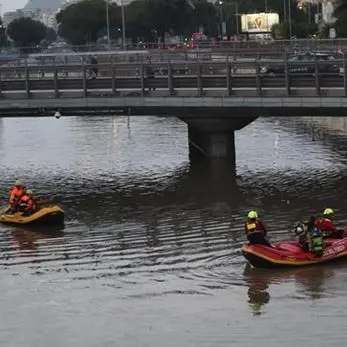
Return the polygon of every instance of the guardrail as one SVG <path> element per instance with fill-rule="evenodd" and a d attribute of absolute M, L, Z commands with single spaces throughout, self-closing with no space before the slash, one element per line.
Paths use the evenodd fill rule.
<path fill-rule="evenodd" d="M 263 47 L 275 47 L 282 48 L 294 47 L 329 48 L 340 48 L 347 47 L 347 39 L 341 38 L 336 39 L 303 39 L 281 40 L 267 40 L 263 41 L 249 40 L 227 40 L 219 41 L 215 40 L 195 41 L 199 49 L 257 49 Z M 68 49 L 78 52 L 115 50 L 116 49 L 122 51 L 123 49 L 123 45 L 113 43 L 109 45 L 106 43 L 82 45 L 72 45 L 55 43 L 52 46 L 57 48 Z M 183 42 L 177 44 L 168 42 L 164 43 L 152 42 L 143 42 L 141 43 L 127 43 L 126 50 L 139 50 L 144 49 L 161 50 L 174 49 L 174 47 L 183 48 L 189 50 L 190 48 L 185 47 Z M 24 51 L 32 53 L 40 53 L 47 49 L 47 47 L 19 47 L 17 51 Z"/>
<path fill-rule="evenodd" d="M 203 96 L 207 95 L 224 96 L 273 96 L 277 95 L 290 96 L 318 96 L 327 95 L 335 97 L 347 97 L 347 85 L 346 60 L 334 61 L 334 64 L 317 61 L 295 63 L 282 61 L 269 61 L 211 63 L 205 64 L 200 62 L 181 64 L 110 64 L 98 65 L 98 72 L 102 75 L 96 77 L 92 71 L 95 66 L 87 65 L 20 67 L 15 69 L 7 67 L 0 67 L 0 98 L 6 99 L 55 98 L 64 98 L 69 97 L 84 98 L 90 96 L 100 97 L 143 96 Z M 273 69 L 277 68 L 276 73 L 270 71 L 271 65 Z"/>

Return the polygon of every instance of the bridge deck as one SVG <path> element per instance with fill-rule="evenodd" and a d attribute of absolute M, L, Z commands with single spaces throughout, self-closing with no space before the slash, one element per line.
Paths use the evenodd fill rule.
<path fill-rule="evenodd" d="M 313 73 L 291 73 L 285 61 L 276 62 L 285 66 L 284 71 L 273 76 L 265 75 L 260 72 L 262 62 L 256 61 L 244 63 L 216 63 L 156 64 L 150 66 L 158 73 L 152 78 L 147 78 L 146 65 L 133 64 L 132 69 L 127 65 L 127 73 L 122 72 L 123 64 L 113 64 L 98 66 L 103 75 L 94 79 L 89 77 L 89 66 L 84 65 L 64 67 L 54 66 L 0 68 L 0 110 L 2 115 L 27 110 L 66 108 L 81 109 L 131 109 L 141 113 L 141 109 L 146 109 L 146 112 L 168 113 L 170 109 L 177 111 L 178 107 L 191 108 L 272 108 L 346 108 L 347 78 L 345 71 L 346 61 L 337 62 L 341 68 L 341 72 L 336 73 L 322 72 L 319 63 L 315 62 Z M 239 73 L 242 68 L 252 69 L 251 73 Z"/>

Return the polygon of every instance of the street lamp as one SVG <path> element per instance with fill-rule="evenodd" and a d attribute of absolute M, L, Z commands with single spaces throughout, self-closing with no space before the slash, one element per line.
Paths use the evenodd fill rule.
<path fill-rule="evenodd" d="M 110 0 L 105 0 L 106 10 L 106 18 L 107 34 L 108 48 L 110 51 L 111 47 L 111 43 L 110 32 L 109 13 L 109 5 L 108 1 Z"/>
<path fill-rule="evenodd" d="M 123 48 L 125 51 L 126 47 L 126 42 L 125 23 L 125 17 L 124 4 L 124 0 L 120 0 L 121 11 L 122 19 L 122 34 Z M 111 0 L 105 0 L 106 8 L 106 19 L 107 33 L 107 37 L 109 49 L 111 48 L 110 28 L 109 17 L 109 1 Z"/>
<path fill-rule="evenodd" d="M 288 0 L 288 17 L 289 27 L 289 31 L 290 41 L 292 38 L 292 23 L 291 18 L 292 20 L 291 11 L 291 0 Z"/>
<path fill-rule="evenodd" d="M 123 49 L 126 50 L 126 43 L 125 26 L 125 17 L 124 4 L 124 0 L 121 0 L 121 6 L 122 22 L 122 37 L 123 45 Z"/>
<path fill-rule="evenodd" d="M 225 34 L 224 30 L 223 21 L 223 11 L 222 9 L 223 1 L 219 1 L 220 15 L 221 32 L 221 39 L 222 39 L 224 34 Z"/>

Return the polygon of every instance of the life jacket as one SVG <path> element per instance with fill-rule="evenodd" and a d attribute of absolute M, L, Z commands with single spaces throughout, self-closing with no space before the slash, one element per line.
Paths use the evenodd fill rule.
<path fill-rule="evenodd" d="M 313 227 L 311 231 L 308 235 L 309 240 L 310 250 L 315 253 L 315 254 L 320 256 L 323 255 L 324 249 L 323 233 L 317 227 Z"/>
<path fill-rule="evenodd" d="M 324 237 L 330 236 L 332 233 L 336 232 L 336 228 L 331 220 L 327 218 L 323 217 L 316 220 L 315 225 L 316 227 L 320 229 L 323 234 Z"/>
<path fill-rule="evenodd" d="M 19 207 L 24 210 L 34 210 L 36 209 L 36 205 L 34 199 L 31 197 L 27 195 L 23 195 L 25 196 L 22 196 L 19 202 Z"/>
<path fill-rule="evenodd" d="M 260 232 L 264 233 L 265 232 L 263 224 L 259 221 L 255 220 L 255 221 L 248 220 L 245 225 L 246 233 Z"/>
<path fill-rule="evenodd" d="M 10 197 L 9 201 L 11 205 L 12 204 L 18 202 L 23 195 L 24 193 L 24 189 L 19 187 L 13 187 L 10 192 Z"/>

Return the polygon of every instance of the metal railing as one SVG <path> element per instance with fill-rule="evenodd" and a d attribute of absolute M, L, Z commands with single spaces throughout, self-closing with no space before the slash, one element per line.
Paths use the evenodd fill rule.
<path fill-rule="evenodd" d="M 347 48 L 347 39 L 343 38 L 331 39 L 320 39 L 313 38 L 309 39 L 275 40 L 266 40 L 262 41 L 252 40 L 235 40 L 217 41 L 213 40 L 199 41 L 195 42 L 197 48 L 189 48 L 184 42 L 178 43 L 172 43 L 168 42 L 164 43 L 152 42 L 128 43 L 126 45 L 126 50 L 191 50 L 214 49 L 257 49 L 263 47 L 274 47 L 281 48 L 296 47 L 327 48 Z M 52 43 L 54 48 L 70 49 L 77 52 L 89 52 L 115 50 L 123 50 L 123 45 L 114 43 L 110 45 L 106 43 L 94 43 L 83 45 L 71 45 L 64 43 Z M 25 51 L 29 53 L 42 53 L 48 48 L 43 46 L 37 46 L 33 47 L 17 47 L 18 52 Z"/>
<path fill-rule="evenodd" d="M 328 95 L 334 97 L 347 97 L 346 60 L 334 61 L 333 64 L 319 61 L 294 63 L 287 60 L 275 61 L 263 61 L 255 60 L 251 62 L 232 62 L 228 61 L 216 63 L 189 62 L 185 63 L 129 64 L 99 64 L 95 72 L 96 66 L 84 64 L 64 66 L 23 66 L 15 68 L 11 67 L 0 67 L 0 99 L 60 98 L 73 97 L 79 98 L 92 97 L 172 96 L 204 96 L 208 95 L 221 96 L 297 96 L 317 96 Z"/>

